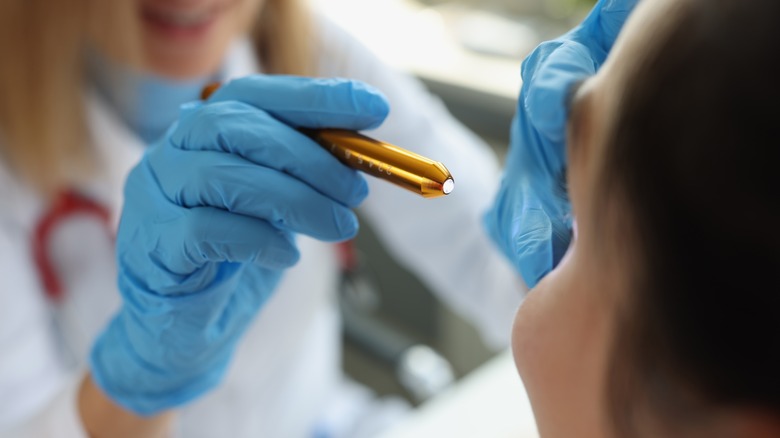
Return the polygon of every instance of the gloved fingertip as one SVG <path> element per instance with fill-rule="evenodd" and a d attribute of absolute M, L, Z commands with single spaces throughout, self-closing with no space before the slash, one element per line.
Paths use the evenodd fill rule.
<path fill-rule="evenodd" d="M 520 266 L 519 268 L 521 276 L 529 289 L 535 288 L 538 284 L 549 272 L 548 270 L 541 269 L 535 266 Z"/>
<path fill-rule="evenodd" d="M 553 256 L 552 243 L 553 233 L 552 224 L 547 214 L 541 209 L 531 208 L 523 211 L 522 220 L 516 223 L 518 229 L 513 232 L 512 245 L 515 255 L 516 266 L 529 287 L 533 287 L 548 273 L 553 269 Z"/>
<path fill-rule="evenodd" d="M 357 181 L 354 185 L 354 189 L 346 203 L 346 205 L 352 208 L 359 206 L 366 198 L 369 193 L 369 187 L 367 182 L 365 178 L 361 175 L 357 175 Z"/>
<path fill-rule="evenodd" d="M 524 108 L 534 126 L 546 137 L 555 142 L 564 142 L 568 110 L 565 105 L 572 86 L 586 78 L 596 73 L 596 66 L 592 55 L 586 46 L 572 41 L 567 41 L 555 49 L 543 63 L 533 81 L 528 87 L 523 102 Z"/>
<path fill-rule="evenodd" d="M 264 252 L 260 253 L 254 263 L 258 265 L 270 269 L 285 269 L 294 266 L 300 259 L 300 253 L 295 243 L 295 236 L 291 233 L 279 229 L 278 234 L 281 239 L 274 245 L 270 245 Z"/>
<path fill-rule="evenodd" d="M 390 111 L 390 105 L 388 99 L 379 90 L 372 86 L 363 82 L 355 81 L 350 81 L 351 91 L 352 91 L 356 112 L 365 118 L 364 122 L 365 126 L 360 129 L 373 129 L 379 127 L 387 117 Z"/>
<path fill-rule="evenodd" d="M 532 245 L 528 243 L 520 243 L 515 248 L 525 248 L 517 255 L 516 264 L 518 270 L 529 288 L 535 287 L 542 278 L 552 270 L 552 258 L 546 253 L 550 252 L 543 248 L 544 242 L 537 242 L 537 245 Z"/>
<path fill-rule="evenodd" d="M 639 0 L 607 0 L 603 2 L 601 9 L 598 12 L 598 20 L 586 21 L 586 24 L 599 27 L 592 31 L 599 40 L 599 42 L 605 50 L 610 50 L 620 32 L 628 17 L 636 6 Z"/>
<path fill-rule="evenodd" d="M 183 118 L 190 114 L 198 109 L 203 106 L 204 103 L 200 101 L 190 101 L 180 105 L 179 110 L 179 114 L 180 118 Z"/>
<path fill-rule="evenodd" d="M 565 99 L 564 89 L 568 89 L 568 85 L 563 85 L 559 88 L 554 88 L 543 86 L 536 86 L 531 88 L 523 101 L 524 109 L 534 127 L 540 132 L 549 140 L 556 143 L 562 142 L 565 137 L 566 127 L 566 123 L 568 115 L 564 105 Z"/>
<path fill-rule="evenodd" d="M 365 129 L 374 129 L 380 126 L 385 120 L 389 114 L 390 110 L 390 106 L 388 100 L 382 95 L 378 95 L 370 99 L 366 113 L 370 115 L 372 119 L 367 122 L 368 124 Z"/>
<path fill-rule="evenodd" d="M 356 236 L 359 229 L 359 224 L 356 215 L 351 210 L 344 208 L 339 208 L 334 210 L 334 219 L 338 228 L 339 236 L 335 240 L 337 241 L 348 240 Z"/>

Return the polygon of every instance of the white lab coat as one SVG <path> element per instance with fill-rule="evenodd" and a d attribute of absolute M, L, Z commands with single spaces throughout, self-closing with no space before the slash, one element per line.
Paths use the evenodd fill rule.
<path fill-rule="evenodd" d="M 425 200 L 380 180 L 368 177 L 371 194 L 360 209 L 364 218 L 370 222 L 390 251 L 457 311 L 478 325 L 487 341 L 497 346 L 507 345 L 512 317 L 526 287 L 482 232 L 481 217 L 498 187 L 499 171 L 497 160 L 488 147 L 454 120 L 441 103 L 412 78 L 389 69 L 344 31 L 324 21 L 319 28 L 324 50 L 319 54 L 318 75 L 356 78 L 368 82 L 384 92 L 391 103 L 390 117 L 373 135 L 446 163 L 456 180 L 456 190 L 448 197 Z M 91 343 L 119 303 L 111 238 L 99 221 L 89 217 L 74 217 L 59 225 L 48 248 L 67 289 L 64 301 L 57 305 L 47 300 L 31 253 L 33 228 L 47 206 L 4 167 L 0 169 L 0 388 L 0 437 L 85 437 L 76 414 L 75 395 Z M 341 376 L 339 320 L 335 300 L 338 268 L 333 245 L 300 237 L 301 261 L 285 274 L 281 284 L 240 343 L 223 385 L 180 411 L 179 432 L 186 437 L 308 437 Z M 123 180 L 145 148 L 99 97 L 89 92 L 89 121 L 101 163 L 101 174 L 80 190 L 109 207 L 115 222 L 121 209 Z M 233 78 L 259 71 L 248 41 L 235 43 L 227 58 L 227 75 Z"/>

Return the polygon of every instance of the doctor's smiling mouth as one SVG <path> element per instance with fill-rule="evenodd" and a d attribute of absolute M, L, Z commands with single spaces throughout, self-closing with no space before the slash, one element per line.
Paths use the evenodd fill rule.
<path fill-rule="evenodd" d="M 204 37 L 214 28 L 216 23 L 230 10 L 235 8 L 241 0 L 193 1 L 170 0 L 164 1 L 148 0 L 139 2 L 140 15 L 143 27 L 157 36 L 171 41 L 186 42 L 196 42 Z"/>
<path fill-rule="evenodd" d="M 123 0 L 131 5 L 136 14 L 140 40 L 141 67 L 146 71 L 174 79 L 190 79 L 213 75 L 223 63 L 227 47 L 238 37 L 247 34 L 265 0 Z M 134 59 L 131 54 L 124 59 Z"/>

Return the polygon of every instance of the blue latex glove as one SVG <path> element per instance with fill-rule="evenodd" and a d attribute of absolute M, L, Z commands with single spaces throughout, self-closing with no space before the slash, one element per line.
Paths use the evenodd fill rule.
<path fill-rule="evenodd" d="M 485 224 L 491 237 L 513 263 L 530 287 L 534 287 L 560 260 L 567 250 L 571 237 L 572 221 L 569 203 L 565 192 L 566 140 L 567 112 L 565 106 L 572 85 L 595 73 L 604 62 L 622 26 L 638 0 L 600 0 L 582 24 L 557 40 L 542 43 L 524 61 L 522 67 L 523 82 L 511 133 L 511 143 L 505 166 L 505 172 L 501 187 L 493 206 L 485 218 Z"/>
<path fill-rule="evenodd" d="M 330 242 L 352 238 L 358 230 L 357 218 L 349 208 L 357 206 L 369 192 L 363 176 L 344 166 L 320 146 L 291 127 L 334 127 L 359 130 L 377 127 L 388 114 L 388 103 L 377 91 L 359 82 L 276 76 L 251 76 L 226 84 L 206 102 L 183 105 L 180 120 L 169 129 L 163 139 L 150 147 L 125 184 L 125 203 L 117 236 L 118 284 L 123 300 L 122 308 L 96 342 L 90 357 L 93 379 L 115 402 L 141 415 L 150 415 L 189 402 L 220 383 L 240 337 L 274 289 L 284 269 L 294 265 L 299 257 L 294 237 L 297 232 Z"/>

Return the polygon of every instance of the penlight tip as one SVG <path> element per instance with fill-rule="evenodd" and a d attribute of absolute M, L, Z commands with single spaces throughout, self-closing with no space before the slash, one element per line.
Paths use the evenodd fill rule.
<path fill-rule="evenodd" d="M 442 187 L 442 192 L 446 195 L 450 194 L 454 189 L 454 181 L 452 178 L 448 178 L 444 183 Z"/>

